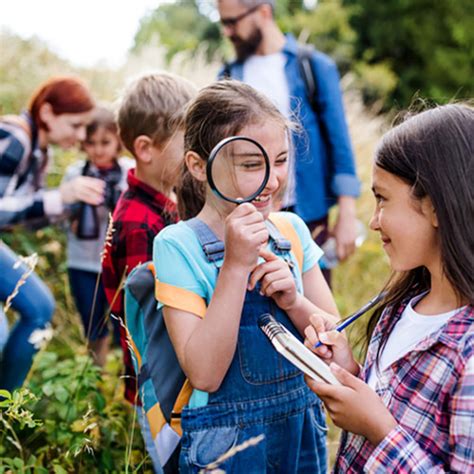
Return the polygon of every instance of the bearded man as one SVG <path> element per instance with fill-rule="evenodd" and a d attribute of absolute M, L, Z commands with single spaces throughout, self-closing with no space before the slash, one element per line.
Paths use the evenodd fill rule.
<path fill-rule="evenodd" d="M 243 81 L 267 95 L 285 116 L 301 125 L 293 137 L 294 155 L 291 161 L 287 192 L 283 202 L 283 208 L 294 211 L 303 218 L 316 237 L 316 241 L 321 247 L 330 235 L 335 236 L 337 255 L 340 260 L 347 258 L 355 250 L 356 228 L 355 198 L 359 195 L 360 185 L 356 173 L 353 155 L 343 107 L 337 67 L 327 55 L 315 50 L 311 51 L 310 62 L 316 84 L 316 97 L 310 98 L 301 73 L 298 57 L 300 47 L 292 35 L 284 35 L 275 22 L 274 13 L 275 0 L 217 0 L 223 35 L 233 43 L 236 56 L 235 62 L 225 65 L 219 77 L 228 77 Z M 330 206 L 338 204 L 337 217 L 333 228 L 328 230 L 328 215 Z M 330 283 L 330 271 L 323 268 L 326 278 Z M 318 106 L 312 106 L 312 99 Z"/>

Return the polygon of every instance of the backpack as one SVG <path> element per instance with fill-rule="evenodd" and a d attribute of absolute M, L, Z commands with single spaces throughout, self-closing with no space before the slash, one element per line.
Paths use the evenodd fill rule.
<path fill-rule="evenodd" d="M 168 335 L 161 311 L 157 309 L 157 303 L 155 297 L 155 276 L 153 264 L 148 262 L 135 267 L 126 279 L 124 290 L 125 327 L 138 382 L 138 390 L 160 461 L 165 473 L 177 472 L 182 431 L 180 422 L 182 409 L 188 402 L 193 390 L 181 368 Z M 300 239 L 292 224 L 281 215 L 272 214 L 269 229 L 274 246 L 283 251 L 292 251 L 299 267 L 297 271 L 302 271 L 303 251 Z M 222 258 L 224 249 L 221 241 L 202 245 L 209 260 L 218 260 Z M 202 232 L 204 224 L 196 219 L 191 219 L 188 223 L 203 244 Z"/>

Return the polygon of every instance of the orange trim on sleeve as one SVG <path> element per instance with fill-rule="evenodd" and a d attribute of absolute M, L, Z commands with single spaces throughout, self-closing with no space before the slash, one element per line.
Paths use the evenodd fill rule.
<path fill-rule="evenodd" d="M 191 313 L 203 318 L 206 313 L 207 307 L 204 299 L 195 293 L 188 290 L 170 285 L 162 282 L 157 279 L 155 281 L 155 296 L 158 301 L 164 305 Z"/>
<path fill-rule="evenodd" d="M 301 273 L 303 273 L 303 265 L 304 257 L 303 250 L 300 238 L 293 225 L 286 219 L 282 216 L 275 213 L 271 213 L 269 217 L 270 221 L 275 225 L 284 237 L 288 239 L 291 243 L 292 247 L 292 251 L 296 259 Z"/>

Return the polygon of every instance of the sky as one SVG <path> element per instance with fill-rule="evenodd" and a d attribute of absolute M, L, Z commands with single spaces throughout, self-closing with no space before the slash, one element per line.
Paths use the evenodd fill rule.
<path fill-rule="evenodd" d="M 0 18 L 0 29 L 6 29 L 26 39 L 35 35 L 44 41 L 52 51 L 76 66 L 90 67 L 99 64 L 117 68 L 125 61 L 127 52 L 133 44 L 134 36 L 138 28 L 140 19 L 149 11 L 157 7 L 162 0 L 15 0 L 6 2 L 1 9 Z"/>

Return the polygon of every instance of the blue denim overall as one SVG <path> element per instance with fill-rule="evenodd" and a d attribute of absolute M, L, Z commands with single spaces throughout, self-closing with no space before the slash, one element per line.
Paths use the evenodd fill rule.
<path fill-rule="evenodd" d="M 257 325 L 257 318 L 264 313 L 270 313 L 301 340 L 300 336 L 285 312 L 278 308 L 271 298 L 260 295 L 258 287 L 252 291 L 247 291 L 242 312 L 236 351 L 228 371 L 218 391 L 209 394 L 208 405 L 197 408 L 184 408 L 181 420 L 183 432 L 180 466 L 180 473 L 196 473 L 233 447 L 241 444 L 250 438 L 263 434 L 263 441 L 240 452 L 218 466 L 227 473 L 309 473 L 314 474 L 327 472 L 326 425 L 320 401 L 307 387 L 300 372 L 277 352 Z M 208 260 L 218 267 L 217 263 L 223 259 L 224 245 L 203 222 L 196 219 L 187 222 L 197 235 Z M 269 222 L 269 230 L 273 252 L 287 259 L 292 245 L 279 234 L 276 228 Z"/>

